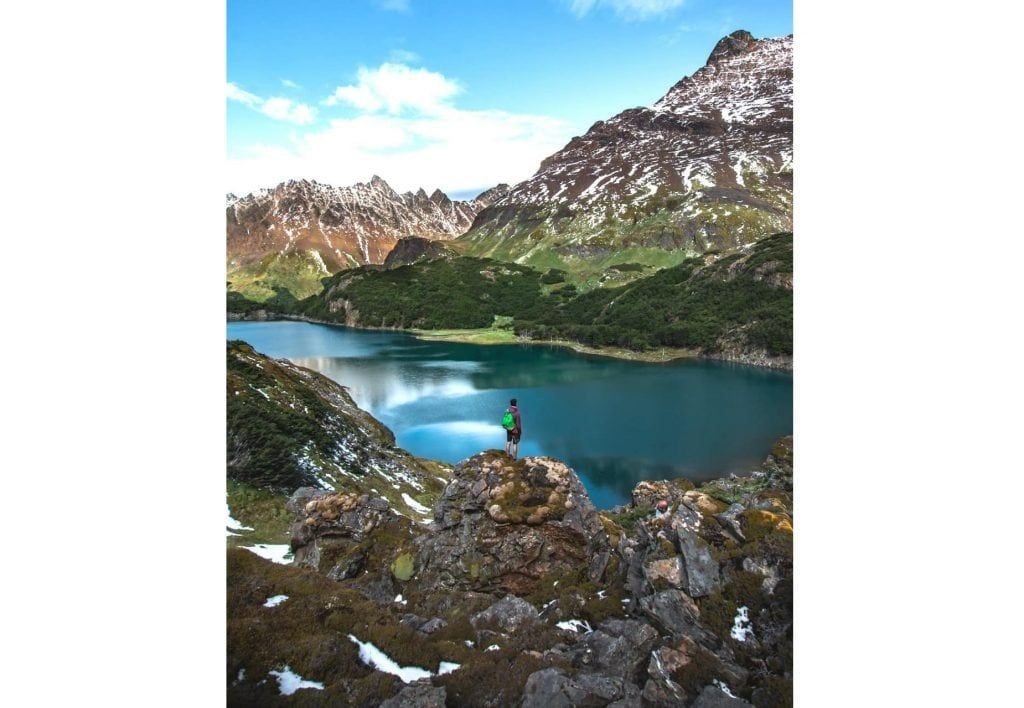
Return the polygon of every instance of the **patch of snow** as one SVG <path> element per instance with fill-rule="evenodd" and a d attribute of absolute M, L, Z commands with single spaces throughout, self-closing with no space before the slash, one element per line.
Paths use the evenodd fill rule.
<path fill-rule="evenodd" d="M 407 600 L 404 599 L 402 594 L 398 594 L 394 599 L 394 603 L 398 604 L 403 605 L 403 606 L 407 604 Z"/>
<path fill-rule="evenodd" d="M 464 640 L 465 645 L 468 647 L 472 647 L 474 646 L 474 642 L 470 640 Z"/>
<path fill-rule="evenodd" d="M 290 546 L 287 544 L 278 544 L 274 545 L 268 544 L 257 544 L 253 546 L 243 546 L 243 548 L 273 562 L 281 564 L 290 564 L 293 558 Z"/>
<path fill-rule="evenodd" d="M 274 607 L 278 605 L 287 600 L 289 596 L 285 595 L 276 595 L 267 599 L 263 606 L 266 607 Z"/>
<path fill-rule="evenodd" d="M 240 682 L 244 680 L 245 674 L 245 669 L 244 667 L 240 669 L 237 677 L 237 681 Z"/>
<path fill-rule="evenodd" d="M 362 642 L 353 635 L 349 633 L 348 638 L 359 646 L 359 657 L 366 664 L 380 671 L 394 675 L 400 678 L 403 682 L 408 683 L 421 678 L 427 678 L 433 675 L 430 671 L 419 667 L 402 667 L 370 642 Z"/>
<path fill-rule="evenodd" d="M 439 665 L 438 674 L 436 675 L 442 675 L 453 672 L 461 666 L 460 664 L 449 662 L 442 661 Z"/>
<path fill-rule="evenodd" d="M 606 595 L 606 591 L 604 590 L 599 590 L 596 595 L 597 599 L 605 599 Z"/>
<path fill-rule="evenodd" d="M 429 514 L 433 512 L 428 508 L 421 504 L 404 492 L 401 495 L 407 505 L 414 510 L 422 514 Z"/>
<path fill-rule="evenodd" d="M 581 630 L 585 630 L 584 634 L 593 631 L 589 623 L 583 620 L 570 619 L 570 620 L 559 622 L 556 626 L 562 629 L 579 633 Z"/>
<path fill-rule="evenodd" d="M 749 637 L 753 637 L 753 629 L 749 626 L 751 622 L 748 616 L 748 608 L 744 606 L 738 608 L 736 617 L 734 619 L 734 624 L 731 630 L 731 636 L 738 641 L 743 642 Z"/>
<path fill-rule="evenodd" d="M 269 674 L 274 675 L 277 679 L 281 695 L 292 695 L 298 690 L 304 688 L 312 688 L 323 691 L 324 687 L 322 683 L 306 680 L 294 673 L 287 664 L 282 671 L 270 671 Z"/>
<path fill-rule="evenodd" d="M 739 698 L 733 694 L 725 683 L 720 680 L 716 679 L 712 682 L 717 686 L 728 696 L 732 698 Z"/>
<path fill-rule="evenodd" d="M 485 649 L 485 651 L 496 651 L 500 649 L 500 646 L 496 644 L 492 644 Z"/>

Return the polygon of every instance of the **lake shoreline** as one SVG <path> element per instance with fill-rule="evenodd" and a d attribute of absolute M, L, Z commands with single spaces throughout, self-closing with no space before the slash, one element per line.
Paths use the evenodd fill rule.
<path fill-rule="evenodd" d="M 407 333 L 420 340 L 463 343 L 487 346 L 498 345 L 510 345 L 545 346 L 570 350 L 578 354 L 643 363 L 667 363 L 686 359 L 719 361 L 793 373 L 792 357 L 782 357 L 756 356 L 737 353 L 725 356 L 708 356 L 691 349 L 661 347 L 650 352 L 641 352 L 620 348 L 598 348 L 564 340 L 540 340 L 519 337 L 506 330 L 481 329 L 423 330 L 419 329 L 346 324 L 300 315 L 281 313 L 265 310 L 257 310 L 253 313 L 228 312 L 228 321 L 273 321 L 277 320 L 298 321 L 361 330 Z"/>

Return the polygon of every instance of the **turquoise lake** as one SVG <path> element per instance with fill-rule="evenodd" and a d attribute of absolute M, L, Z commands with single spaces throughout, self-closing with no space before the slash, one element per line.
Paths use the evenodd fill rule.
<path fill-rule="evenodd" d="M 356 402 L 394 431 L 398 445 L 418 456 L 455 463 L 485 449 L 504 448 L 505 434 L 499 423 L 510 398 L 518 399 L 524 427 L 519 455 L 549 455 L 563 460 L 577 471 L 598 509 L 629 502 L 631 490 L 639 480 L 686 478 L 698 483 L 734 472 L 742 474 L 758 469 L 777 438 L 792 433 L 792 373 L 702 360 L 649 364 L 580 355 L 566 350 L 536 345 L 477 345 L 421 341 L 402 333 L 369 331 L 300 322 L 274 322 L 228 322 L 227 339 L 242 339 L 267 356 L 285 358 L 317 371 L 347 387 Z"/>

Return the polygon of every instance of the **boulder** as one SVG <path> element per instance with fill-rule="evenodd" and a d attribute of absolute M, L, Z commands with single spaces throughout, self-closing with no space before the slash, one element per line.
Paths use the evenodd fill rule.
<path fill-rule="evenodd" d="M 630 687 L 621 679 L 590 675 L 569 676 L 560 669 L 550 668 L 535 672 L 528 678 L 523 695 L 522 708 L 573 708 L 577 706 L 598 706 L 607 705 L 611 702 L 625 700 L 629 695 L 633 700 L 620 705 L 640 705 L 636 695 L 637 691 L 635 686 Z"/>
<path fill-rule="evenodd" d="M 516 632 L 520 627 L 539 621 L 539 613 L 530 603 L 513 595 L 509 595 L 495 603 L 485 610 L 472 616 L 470 620 L 474 628 L 489 627 L 498 627 L 504 632 L 511 634 Z"/>
<path fill-rule="evenodd" d="M 680 590 L 669 589 L 644 598 L 640 600 L 640 607 L 645 616 L 649 618 L 654 625 L 663 629 L 666 634 L 699 638 L 704 636 L 706 632 L 698 625 L 700 613 L 699 609 L 693 600 Z"/>
<path fill-rule="evenodd" d="M 541 579 L 550 574 L 585 574 L 595 582 L 603 577 L 611 552 L 604 526 L 576 473 L 562 462 L 548 457 L 529 457 L 513 462 L 501 451 L 491 449 L 461 462 L 453 469 L 454 480 L 448 484 L 434 508 L 433 533 L 420 537 L 416 564 L 422 580 L 438 590 L 457 589 L 525 595 L 535 590 Z"/>
<path fill-rule="evenodd" d="M 321 562 L 324 546 L 344 540 L 346 546 L 360 543 L 376 528 L 389 519 L 389 503 L 384 499 L 367 495 L 359 495 L 342 492 L 322 495 L 300 495 L 301 488 L 291 498 L 293 509 L 299 510 L 299 503 L 306 500 L 298 514 L 300 519 L 292 527 L 291 544 L 295 557 L 295 564 L 318 570 Z M 354 570 L 350 559 L 345 562 L 346 568 L 326 568 L 324 573 L 333 573 L 336 578 L 353 577 L 348 574 Z"/>
<path fill-rule="evenodd" d="M 678 544 L 685 572 L 685 589 L 689 596 L 694 598 L 706 596 L 720 589 L 721 582 L 718 564 L 714 560 L 706 543 L 692 531 L 679 530 L 677 538 Z"/>
<path fill-rule="evenodd" d="M 641 674 L 648 655 L 658 638 L 658 632 L 648 624 L 637 620 L 624 620 L 612 619 L 601 623 L 598 628 L 580 638 L 569 653 L 573 664 L 588 672 L 597 672 L 621 678 L 629 682 L 641 681 Z"/>

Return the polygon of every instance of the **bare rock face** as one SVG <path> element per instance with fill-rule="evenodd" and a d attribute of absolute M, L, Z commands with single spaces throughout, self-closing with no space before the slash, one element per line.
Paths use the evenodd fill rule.
<path fill-rule="evenodd" d="M 594 581 L 603 575 L 604 565 L 591 560 L 610 549 L 602 522 L 575 472 L 559 461 L 549 457 L 528 457 L 514 462 L 495 449 L 475 455 L 459 464 L 453 472 L 455 480 L 447 486 L 434 509 L 434 534 L 422 541 L 416 564 L 440 586 L 486 591 L 500 590 L 520 595 L 531 592 L 542 578 L 551 573 L 585 571 Z"/>
<path fill-rule="evenodd" d="M 418 237 L 407 237 L 399 240 L 388 254 L 383 263 L 385 268 L 390 269 L 423 261 L 444 258 L 451 258 L 457 255 L 455 251 L 441 242 Z"/>

